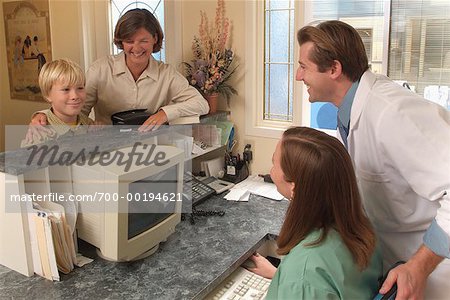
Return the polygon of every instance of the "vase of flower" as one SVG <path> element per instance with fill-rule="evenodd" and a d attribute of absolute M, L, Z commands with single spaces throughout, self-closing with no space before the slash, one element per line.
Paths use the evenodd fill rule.
<path fill-rule="evenodd" d="M 226 99 L 228 106 L 232 95 L 237 95 L 237 90 L 228 82 L 238 66 L 233 63 L 234 59 L 234 52 L 227 46 L 230 33 L 230 21 L 225 15 L 225 0 L 218 0 L 215 19 L 214 23 L 209 22 L 206 12 L 200 11 L 201 19 L 199 30 L 199 35 L 194 37 L 192 48 L 194 56 L 192 63 L 183 62 L 184 72 L 186 77 L 190 84 L 198 89 L 205 97 L 209 103 L 211 113 L 217 111 L 217 97 L 219 94 Z"/>
<path fill-rule="evenodd" d="M 217 108 L 218 104 L 219 93 L 215 92 L 206 96 L 206 99 L 209 105 L 210 110 L 209 111 L 210 115 L 211 113 L 215 113 L 217 112 Z"/>

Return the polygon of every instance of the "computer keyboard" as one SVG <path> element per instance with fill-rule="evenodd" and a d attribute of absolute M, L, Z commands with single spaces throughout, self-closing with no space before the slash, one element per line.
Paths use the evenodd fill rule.
<path fill-rule="evenodd" d="M 187 195 L 192 196 L 192 205 L 194 206 L 202 202 L 210 197 L 215 194 L 215 190 L 206 184 L 197 179 L 189 173 L 184 173 L 184 179 L 183 192 Z"/>
<path fill-rule="evenodd" d="M 254 300 L 265 299 L 271 280 L 255 274 L 242 267 L 240 267 L 236 270 L 222 282 L 223 283 L 207 296 L 207 299 L 220 300 L 218 299 L 231 300 L 251 299 Z"/>

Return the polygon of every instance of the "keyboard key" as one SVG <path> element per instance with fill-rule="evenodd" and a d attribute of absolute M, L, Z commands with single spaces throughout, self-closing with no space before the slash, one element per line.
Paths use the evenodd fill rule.
<path fill-rule="evenodd" d="M 264 278 L 249 271 L 244 268 L 240 267 L 231 274 L 228 278 L 224 280 L 223 284 L 210 294 L 206 299 L 210 299 L 217 300 L 215 299 L 228 300 L 255 300 L 264 299 L 271 281 L 268 279 Z M 215 298 L 218 296 L 220 298 Z"/>

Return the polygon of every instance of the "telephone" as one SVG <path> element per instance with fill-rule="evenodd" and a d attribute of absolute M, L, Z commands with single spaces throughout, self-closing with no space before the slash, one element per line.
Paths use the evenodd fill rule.
<path fill-rule="evenodd" d="M 217 194 L 219 194 L 227 190 L 231 189 L 234 185 L 233 183 L 215 178 L 216 177 L 210 177 L 203 180 L 203 183 L 205 183 L 209 186 L 214 189 Z"/>
<path fill-rule="evenodd" d="M 190 172 L 185 172 L 184 176 L 184 180 L 183 193 L 186 195 L 190 195 L 192 202 L 193 206 L 197 205 L 201 203 L 215 194 L 215 190 L 203 182 L 194 177 Z"/>

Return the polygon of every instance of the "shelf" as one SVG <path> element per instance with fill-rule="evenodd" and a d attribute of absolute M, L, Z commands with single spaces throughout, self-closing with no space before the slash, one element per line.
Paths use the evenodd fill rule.
<path fill-rule="evenodd" d="M 221 149 L 225 150 L 226 145 L 216 145 L 214 146 L 206 147 L 205 152 L 198 154 L 192 155 L 191 158 L 185 160 L 193 159 L 197 158 L 212 152 L 214 151 L 223 148 Z"/>
<path fill-rule="evenodd" d="M 217 112 L 210 114 L 204 115 L 200 117 L 200 123 L 203 124 L 218 121 L 228 121 L 228 117 L 229 117 L 231 112 L 229 111 L 217 111 Z"/>

